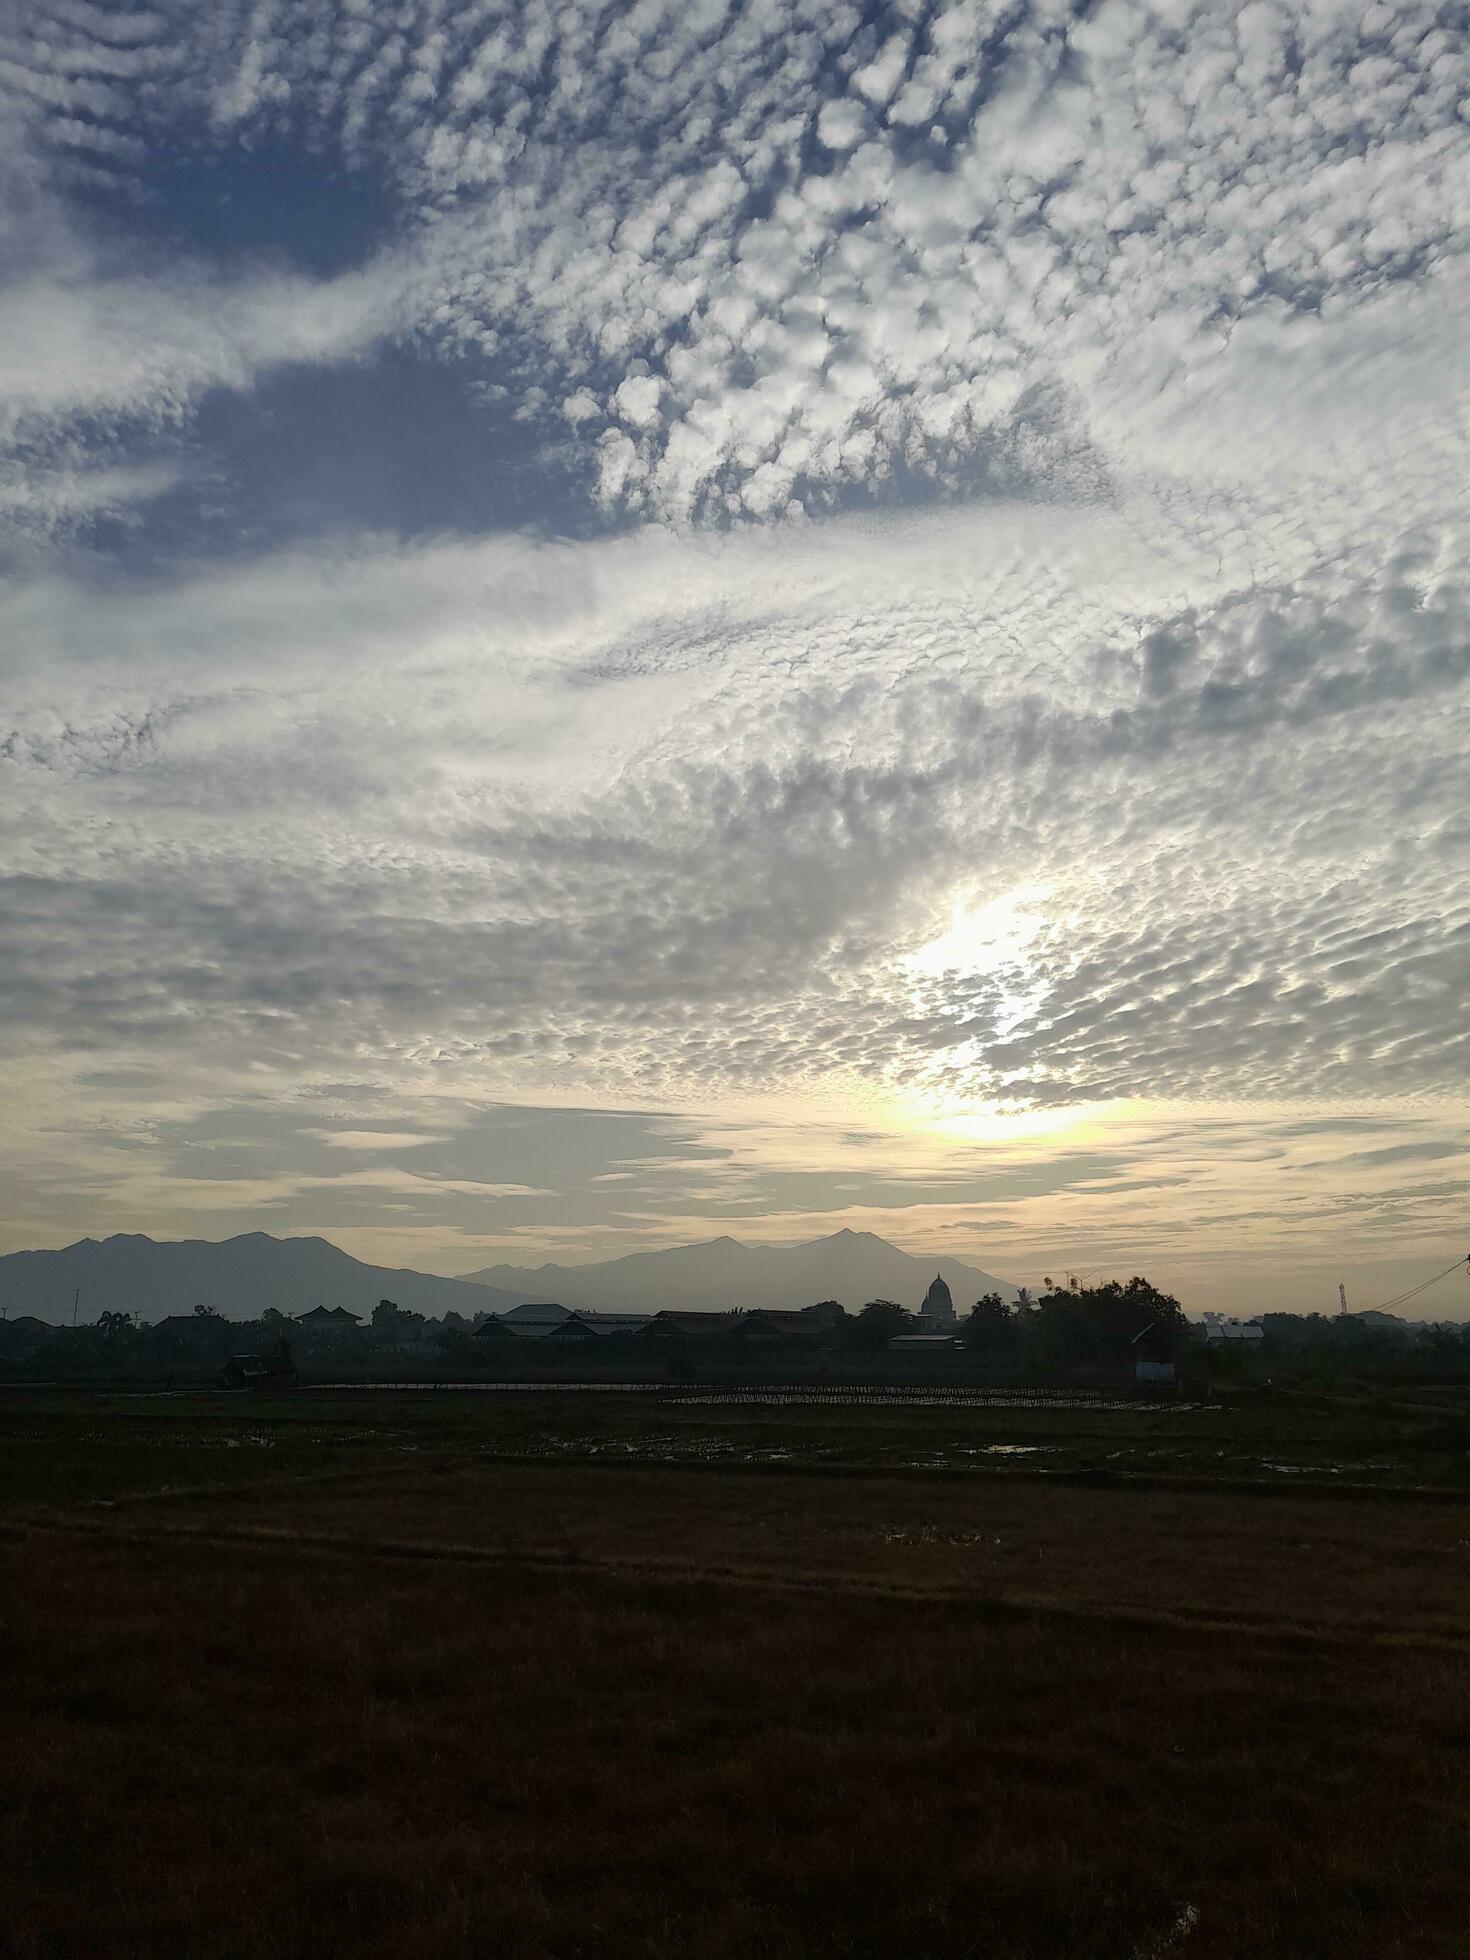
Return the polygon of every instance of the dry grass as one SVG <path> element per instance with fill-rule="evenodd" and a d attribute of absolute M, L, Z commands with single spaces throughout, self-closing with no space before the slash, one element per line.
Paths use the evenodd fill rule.
<path fill-rule="evenodd" d="M 0 1543 L 6 1749 L 0 1757 L 0 1880 L 7 1959 L 125 1955 L 666 1956 L 985 1956 L 985 1960 L 1256 1960 L 1421 1960 L 1464 1955 L 1470 1806 L 1460 1772 L 1470 1731 L 1470 1512 L 1456 1507 L 1102 1491 L 939 1480 L 396 1461 L 351 1480 L 240 1487 L 99 1509 L 74 1501 L 16 1514 Z"/>

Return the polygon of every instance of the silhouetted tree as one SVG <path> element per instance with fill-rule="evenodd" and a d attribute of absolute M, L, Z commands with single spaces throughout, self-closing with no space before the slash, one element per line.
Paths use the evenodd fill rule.
<path fill-rule="evenodd" d="M 1179 1302 L 1137 1275 L 1125 1283 L 1114 1281 L 1089 1287 L 1074 1283 L 1042 1296 L 1031 1330 L 1037 1357 L 1047 1362 L 1120 1365 L 1134 1358 L 1136 1340 L 1147 1332 L 1152 1358 L 1167 1356 L 1188 1337 L 1189 1327 Z"/>
<path fill-rule="evenodd" d="M 131 1314 L 108 1310 L 99 1315 L 96 1325 L 96 1332 L 99 1343 L 104 1350 L 114 1354 L 131 1346 L 135 1342 L 137 1332 Z"/>
<path fill-rule="evenodd" d="M 991 1291 L 976 1301 L 962 1326 L 960 1338 L 969 1350 L 994 1356 L 1012 1351 L 1016 1340 L 1016 1324 L 1012 1311 L 999 1293 Z"/>
<path fill-rule="evenodd" d="M 843 1343 L 850 1322 L 844 1305 L 834 1300 L 827 1300 L 809 1306 L 802 1310 L 804 1317 L 821 1328 L 824 1341 L 830 1343 L 835 1339 L 839 1345 Z"/>
<path fill-rule="evenodd" d="M 487 1342 L 474 1338 L 458 1315 L 446 1316 L 444 1322 L 435 1328 L 433 1339 L 441 1357 L 447 1364 L 457 1367 L 472 1368 L 481 1364 L 487 1359 Z M 459 1324 L 450 1324 L 451 1319 Z"/>
<path fill-rule="evenodd" d="M 403 1309 L 391 1300 L 381 1299 L 374 1310 L 371 1323 L 374 1336 L 380 1340 L 386 1341 L 407 1339 L 424 1326 L 426 1318 L 421 1313 Z"/>
<path fill-rule="evenodd" d="M 867 1303 L 858 1315 L 848 1320 L 844 1330 L 846 1345 L 858 1350 L 879 1349 L 907 1329 L 914 1317 L 896 1302 L 880 1299 Z"/>

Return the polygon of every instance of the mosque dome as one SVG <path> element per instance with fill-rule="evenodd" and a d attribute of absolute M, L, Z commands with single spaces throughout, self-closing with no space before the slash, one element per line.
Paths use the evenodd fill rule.
<path fill-rule="evenodd" d="M 954 1307 L 950 1290 L 940 1274 L 936 1273 L 925 1297 L 921 1312 L 926 1317 L 949 1320 L 954 1319 Z"/>

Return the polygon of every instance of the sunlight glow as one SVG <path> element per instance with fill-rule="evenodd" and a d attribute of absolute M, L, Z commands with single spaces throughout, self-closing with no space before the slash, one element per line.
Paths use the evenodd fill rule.
<path fill-rule="evenodd" d="M 1022 962 L 1039 934 L 1043 923 L 1039 908 L 1050 895 L 1051 887 L 1044 884 L 1026 885 L 974 907 L 967 896 L 954 900 L 950 929 L 908 957 L 904 964 L 916 976 L 931 977 L 950 971 L 985 976 Z"/>
<path fill-rule="evenodd" d="M 937 987 L 947 991 L 974 985 L 993 1014 L 993 1039 L 1002 1040 L 1038 1013 L 1048 993 L 1047 983 L 1030 969 L 1030 953 L 1045 924 L 1044 905 L 1053 888 L 1035 882 L 976 904 L 973 891 L 959 895 L 952 904 L 950 928 L 902 961 L 918 1003 Z M 888 1118 L 907 1135 L 925 1134 L 942 1142 L 1004 1141 L 1021 1142 L 1070 1134 L 1079 1122 L 1075 1111 L 1024 1109 L 993 1095 L 961 1097 L 956 1090 L 965 1080 L 986 1081 L 986 1039 L 974 1037 L 946 1048 L 933 1062 L 931 1082 L 909 1080 L 889 1105 Z"/>

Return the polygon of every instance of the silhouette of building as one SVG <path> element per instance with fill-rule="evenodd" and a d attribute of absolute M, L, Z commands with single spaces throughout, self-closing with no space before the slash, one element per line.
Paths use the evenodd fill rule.
<path fill-rule="evenodd" d="M 525 1302 L 498 1316 L 492 1316 L 476 1330 L 477 1334 L 489 1337 L 498 1332 L 508 1332 L 520 1338 L 543 1338 L 554 1333 L 573 1317 L 571 1310 L 560 1303 L 548 1302 Z"/>
<path fill-rule="evenodd" d="M 556 1342 L 592 1340 L 639 1333 L 647 1326 L 651 1316 L 634 1314 L 610 1313 L 579 1309 L 569 1313 L 558 1323 L 545 1329 L 545 1337 Z M 516 1332 L 522 1332 L 521 1326 L 517 1323 Z"/>
<path fill-rule="evenodd" d="M 954 1330 L 957 1319 L 950 1290 L 941 1274 L 937 1273 L 928 1290 L 918 1315 L 918 1333 L 941 1334 Z"/>
<path fill-rule="evenodd" d="M 905 1331 L 887 1343 L 888 1350 L 908 1352 L 924 1351 L 953 1353 L 957 1347 L 958 1322 L 950 1289 L 940 1273 L 936 1273 L 920 1308 Z"/>
<path fill-rule="evenodd" d="M 1218 1312 L 1206 1312 L 1200 1317 L 1205 1338 L 1211 1345 L 1222 1342 L 1239 1342 L 1253 1345 L 1263 1342 L 1265 1330 L 1259 1321 L 1243 1321 L 1236 1317 L 1228 1317 Z"/>

